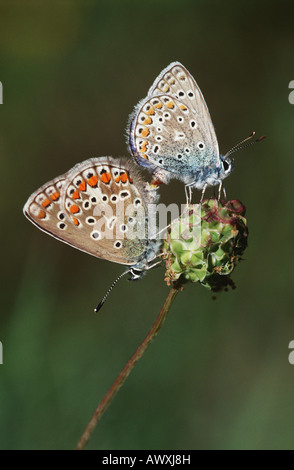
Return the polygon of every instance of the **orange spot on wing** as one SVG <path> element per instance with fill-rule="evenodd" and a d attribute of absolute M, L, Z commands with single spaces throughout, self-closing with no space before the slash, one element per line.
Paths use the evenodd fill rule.
<path fill-rule="evenodd" d="M 95 187 L 97 185 L 98 181 L 98 177 L 96 175 L 94 176 L 93 176 L 87 180 L 88 184 L 92 187 Z"/>
<path fill-rule="evenodd" d="M 148 129 L 146 128 L 145 127 L 141 133 L 142 138 L 143 137 L 147 137 L 150 133 Z"/>
<path fill-rule="evenodd" d="M 50 195 L 51 199 L 54 201 L 58 200 L 60 196 L 60 193 L 58 191 L 54 192 L 54 193 Z"/>
<path fill-rule="evenodd" d="M 144 124 L 147 125 L 148 125 L 152 123 L 152 120 L 149 116 L 145 119 Z"/>
<path fill-rule="evenodd" d="M 140 152 L 141 152 L 145 153 L 147 149 L 147 142 L 145 143 L 144 144 L 141 149 Z"/>
<path fill-rule="evenodd" d="M 152 107 L 145 113 L 149 115 L 154 115 L 155 113 L 155 111 L 153 107 Z"/>
<path fill-rule="evenodd" d="M 37 217 L 41 219 L 45 218 L 46 216 L 46 212 L 44 210 L 40 210 Z"/>
<path fill-rule="evenodd" d="M 101 176 L 101 181 L 106 184 L 109 183 L 110 179 L 111 181 L 111 174 L 106 172 L 107 173 L 103 173 Z"/>
<path fill-rule="evenodd" d="M 119 183 L 120 179 L 120 178 L 118 175 L 115 179 L 115 182 L 118 183 Z"/>
<path fill-rule="evenodd" d="M 82 183 L 80 183 L 79 188 L 80 191 L 85 191 L 86 189 L 86 183 L 83 179 Z"/>
<path fill-rule="evenodd" d="M 42 206 L 45 208 L 47 208 L 51 203 L 50 199 L 46 198 L 42 203 Z"/>
<path fill-rule="evenodd" d="M 180 108 L 185 111 L 186 109 L 187 111 L 187 107 L 183 105 L 180 105 Z"/>
<path fill-rule="evenodd" d="M 161 109 L 162 107 L 162 103 L 158 102 L 160 103 L 158 103 L 154 105 L 157 109 Z"/>
<path fill-rule="evenodd" d="M 78 189 L 77 191 L 76 189 L 72 195 L 72 199 L 74 199 L 74 200 L 79 198 L 80 197 Z"/>
<path fill-rule="evenodd" d="M 171 101 L 167 103 L 167 107 L 170 109 L 173 109 L 174 107 L 175 106 L 173 101 Z"/>
<path fill-rule="evenodd" d="M 75 225 L 78 226 L 80 223 L 78 219 L 74 217 L 72 217 L 72 219 Z"/>
<path fill-rule="evenodd" d="M 133 184 L 133 180 L 129 174 L 129 181 L 132 185 Z"/>
<path fill-rule="evenodd" d="M 73 214 L 75 214 L 75 213 L 79 212 L 79 207 L 77 205 L 73 204 L 70 208 L 70 212 Z"/>
<path fill-rule="evenodd" d="M 127 178 L 128 180 L 127 175 L 128 174 L 124 173 L 120 175 L 120 178 L 121 182 L 125 183 L 126 181 L 127 183 Z"/>

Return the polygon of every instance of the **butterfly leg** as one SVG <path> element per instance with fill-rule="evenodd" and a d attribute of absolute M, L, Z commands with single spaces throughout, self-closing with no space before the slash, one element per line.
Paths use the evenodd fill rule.
<path fill-rule="evenodd" d="M 185 190 L 186 202 L 186 206 L 188 206 L 190 202 L 190 195 L 191 197 L 190 191 L 190 187 L 187 185 L 185 185 Z"/>
<path fill-rule="evenodd" d="M 223 185 L 222 181 L 220 181 L 218 189 L 218 201 L 220 201 L 221 193 L 221 192 Z"/>
<path fill-rule="evenodd" d="M 206 189 L 208 185 L 206 182 L 203 187 L 200 201 L 200 205 L 202 203 Z"/>
<path fill-rule="evenodd" d="M 221 191 L 223 191 L 223 195 L 225 200 L 226 200 L 226 193 L 225 188 L 222 181 L 220 181 L 218 191 L 218 202 L 220 199 L 221 195 Z"/>
<path fill-rule="evenodd" d="M 192 186 L 189 186 L 189 204 L 191 204 L 192 200 Z"/>
<path fill-rule="evenodd" d="M 155 268 L 153 267 L 157 267 L 162 264 L 163 260 L 159 260 L 161 261 L 158 261 L 146 267 L 146 270 L 149 270 Z"/>
<path fill-rule="evenodd" d="M 154 236 L 155 239 L 159 238 L 163 238 L 165 235 L 166 237 L 166 235 L 165 231 L 166 233 L 168 229 L 171 225 L 171 223 L 169 224 L 157 232 Z M 159 237 L 159 235 L 163 232 L 164 232 L 164 236 Z M 155 257 L 159 256 L 161 255 L 158 255 Z"/>
<path fill-rule="evenodd" d="M 185 185 L 186 204 L 188 207 L 189 203 L 190 205 L 192 201 L 192 187 L 194 183 L 194 182 L 191 184 L 189 184 Z"/>

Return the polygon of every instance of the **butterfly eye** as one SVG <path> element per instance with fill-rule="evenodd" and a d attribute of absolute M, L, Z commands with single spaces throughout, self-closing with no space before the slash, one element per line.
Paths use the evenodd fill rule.
<path fill-rule="evenodd" d="M 225 173 L 229 172 L 231 168 L 231 165 L 229 161 L 225 160 L 223 160 L 223 166 Z"/>

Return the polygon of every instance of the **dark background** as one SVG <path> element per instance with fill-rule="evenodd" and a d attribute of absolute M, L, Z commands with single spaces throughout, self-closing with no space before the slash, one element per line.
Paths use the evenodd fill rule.
<path fill-rule="evenodd" d="M 190 1 L 186 0 L 39 2 L 2 1 L 0 5 L 0 80 L 3 85 L 4 104 L 0 105 L 1 209 L 1 299 L 0 340 L 3 344 L 4 364 L 0 366 L 0 447 L 4 449 L 50 449 L 73 448 L 95 408 L 123 366 L 148 332 L 168 293 L 163 268 L 152 271 L 138 284 L 121 280 L 98 317 L 93 314 L 93 308 L 123 268 L 119 265 L 96 259 L 62 244 L 38 230 L 23 217 L 22 208 L 29 195 L 42 184 L 89 157 L 107 155 L 126 156 L 125 125 L 135 104 L 144 97 L 156 76 L 172 61 L 180 60 L 196 79 L 207 101 L 223 154 L 253 130 L 267 135 L 267 140 L 236 155 L 236 170 L 226 182 L 228 198 L 239 198 L 246 206 L 250 235 L 246 257 L 233 274 L 238 289 L 220 294 L 214 302 L 210 292 L 197 284 L 189 284 L 177 298 L 159 335 L 132 373 L 95 431 L 89 449 L 294 449 L 294 367 L 288 363 L 289 342 L 294 339 L 293 289 L 293 140 L 294 106 L 289 103 L 289 82 L 294 79 L 294 1 Z M 173 180 L 162 192 L 162 201 L 184 203 L 184 187 Z"/>

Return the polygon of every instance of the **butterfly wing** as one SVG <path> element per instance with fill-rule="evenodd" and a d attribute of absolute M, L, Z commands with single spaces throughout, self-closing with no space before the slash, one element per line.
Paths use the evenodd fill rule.
<path fill-rule="evenodd" d="M 24 215 L 42 230 L 56 238 L 74 247 L 100 258 L 126 265 L 136 264 L 145 255 L 148 236 L 145 215 L 147 200 L 147 194 L 136 174 L 131 176 L 129 165 L 125 162 L 107 157 L 88 160 L 76 166 L 67 173 L 46 184 L 30 196 L 24 208 Z M 130 231 L 135 237 L 130 237 Z"/>
<path fill-rule="evenodd" d="M 200 89 L 191 75 L 180 63 L 174 62 L 161 72 L 151 87 L 146 98 L 138 104 L 131 118 L 130 143 L 131 150 L 138 163 L 153 170 L 159 168 L 175 174 L 186 183 L 193 181 L 204 168 L 215 168 L 220 163 L 218 143 L 208 109 Z"/>
<path fill-rule="evenodd" d="M 198 118 L 202 124 L 202 128 L 204 129 L 206 138 L 215 154 L 219 155 L 219 148 L 214 128 L 206 102 L 200 89 L 195 80 L 185 67 L 180 62 L 173 62 L 165 69 L 161 73 L 148 91 L 148 96 L 153 96 L 168 92 L 173 98 L 178 99 L 191 110 L 195 117 L 198 116 Z"/>

